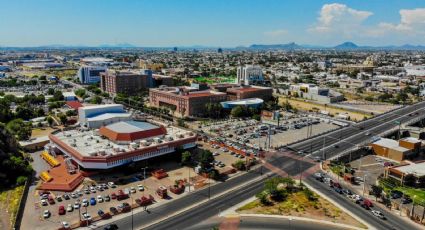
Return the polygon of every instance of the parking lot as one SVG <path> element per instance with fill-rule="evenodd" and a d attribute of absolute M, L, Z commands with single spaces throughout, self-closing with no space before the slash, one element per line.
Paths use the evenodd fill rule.
<path fill-rule="evenodd" d="M 112 206 L 116 208 L 124 202 L 137 206 L 136 199 L 141 199 L 142 196 L 154 198 L 155 202 L 159 204 L 173 200 L 185 194 L 178 195 L 171 192 L 168 188 L 176 184 L 176 180 L 190 181 L 190 188 L 186 185 L 185 192 L 192 191 L 199 189 L 207 185 L 216 183 L 215 181 L 206 179 L 196 173 L 193 168 L 182 166 L 176 162 L 161 162 L 161 165 L 151 165 L 156 169 L 163 169 L 167 172 L 168 176 L 161 179 L 157 179 L 151 175 L 152 168 L 146 172 L 146 180 L 142 169 L 139 173 L 128 175 L 116 173 L 104 175 L 103 174 L 87 177 L 84 181 L 75 191 L 67 193 L 56 191 L 52 191 L 43 196 L 39 190 L 32 189 L 28 197 L 22 225 L 22 229 L 56 229 L 61 227 L 63 222 L 71 225 L 77 223 L 80 219 L 84 219 L 83 214 L 88 212 L 89 218 L 96 219 L 100 219 L 98 212 L 109 213 Z M 222 148 L 216 149 L 208 142 L 200 142 L 201 148 L 211 150 L 214 154 L 216 168 L 221 173 L 234 169 L 230 166 L 239 159 L 228 151 Z M 163 200 L 155 191 L 161 186 L 167 188 L 169 197 Z M 128 191 L 130 196 L 129 198 L 119 201 L 114 197 L 119 195 L 119 190 Z M 43 170 L 48 166 L 39 156 L 36 152 L 33 156 L 37 159 L 37 165 L 44 165 Z M 114 182 L 114 186 L 109 186 L 110 182 Z M 64 210 L 62 214 L 59 214 L 61 208 Z M 44 215 L 47 209 L 49 214 Z"/>
<path fill-rule="evenodd" d="M 244 145 L 252 147 L 257 149 L 261 148 L 265 148 L 266 144 L 267 134 L 270 133 L 270 147 L 277 147 L 286 145 L 305 138 L 309 135 L 314 135 L 339 128 L 338 126 L 330 122 L 323 119 L 315 118 L 310 118 L 303 115 L 292 115 L 282 118 L 279 125 L 275 124 L 264 124 L 255 120 L 238 120 L 236 119 L 228 121 L 218 122 L 211 124 L 203 125 L 202 128 L 203 132 L 219 137 L 226 137 L 226 139 Z M 310 132 L 308 126 L 312 127 Z"/>

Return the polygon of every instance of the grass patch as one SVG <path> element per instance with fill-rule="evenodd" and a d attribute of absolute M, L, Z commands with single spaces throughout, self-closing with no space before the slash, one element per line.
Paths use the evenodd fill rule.
<path fill-rule="evenodd" d="M 1 202 L 3 208 L 3 212 L 7 210 L 12 221 L 13 222 L 16 217 L 17 212 L 19 207 L 19 203 L 24 190 L 24 186 L 18 186 L 13 189 L 9 190 L 5 190 L 0 192 L 0 204 Z"/>
<path fill-rule="evenodd" d="M 423 189 L 419 189 L 404 187 L 397 187 L 396 190 L 400 191 L 407 195 L 408 195 L 413 199 L 414 196 L 416 196 L 415 198 L 415 202 L 419 202 L 424 203 L 425 201 L 425 190 Z"/>

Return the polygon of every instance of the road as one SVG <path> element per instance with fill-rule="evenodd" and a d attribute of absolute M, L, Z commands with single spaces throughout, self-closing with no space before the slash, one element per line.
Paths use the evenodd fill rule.
<path fill-rule="evenodd" d="M 416 116 L 425 114 L 425 102 L 421 102 L 414 105 L 401 108 L 365 121 L 359 122 L 358 124 L 349 126 L 329 133 L 288 146 L 288 148 L 298 151 L 302 151 L 306 153 L 313 153 L 311 157 L 323 157 L 323 153 L 325 153 L 325 158 L 327 159 L 336 155 L 347 149 L 353 148 L 357 144 L 362 144 L 371 140 L 372 136 L 380 134 L 390 129 L 398 127 L 397 121 L 404 123 L 412 119 Z M 326 151 L 322 151 L 324 146 Z M 333 147 L 337 144 L 338 148 Z M 413 114 L 413 117 L 408 115 Z"/>
<path fill-rule="evenodd" d="M 311 222 L 298 220 L 291 220 L 280 218 L 275 218 L 253 217 L 241 217 L 238 227 L 239 230 L 256 230 L 260 229 L 265 230 L 330 230 L 328 229 L 338 230 L 347 229 L 345 228 L 340 228 L 333 225 L 328 225 L 320 223 Z M 213 221 L 203 222 L 192 227 L 188 228 L 188 230 L 199 230 L 212 229 L 218 226 L 223 219 L 221 218 Z"/>
<path fill-rule="evenodd" d="M 186 229 L 190 226 L 194 226 L 200 222 L 214 216 L 217 216 L 220 210 L 224 210 L 251 197 L 262 190 L 262 180 L 255 182 L 243 186 L 236 191 L 232 192 L 227 192 L 220 197 L 211 199 L 195 209 L 190 209 L 170 217 L 176 212 L 208 199 L 208 189 L 197 191 L 183 197 L 167 204 L 150 209 L 150 213 L 143 212 L 135 214 L 133 220 L 134 229 L 139 229 L 145 226 L 149 223 L 157 223 L 146 229 Z M 339 148 L 331 148 L 327 150 L 328 157 L 336 155 L 346 149 L 351 148 L 353 144 L 359 144 L 367 140 L 371 137 L 364 135 L 365 132 L 378 133 L 382 132 L 397 126 L 394 122 L 399 120 L 405 122 L 415 117 L 408 115 L 417 111 L 420 114 L 425 114 L 425 101 L 413 106 L 409 106 L 360 123 L 364 128 L 363 130 L 353 127 L 349 127 L 333 132 L 326 134 L 327 145 L 338 143 Z M 310 176 L 306 175 L 305 182 L 312 186 L 345 208 L 351 211 L 360 218 L 376 229 L 397 229 L 401 230 L 408 229 L 415 229 L 416 226 L 403 220 L 389 212 L 376 207 L 377 210 L 382 211 L 385 216 L 389 217 L 388 220 L 381 220 L 373 216 L 370 211 L 365 210 L 345 197 L 338 195 L 325 184 L 317 181 Z M 270 165 L 280 169 L 289 175 L 294 176 L 314 166 L 314 164 L 306 162 L 299 158 L 285 156 L 283 152 L 277 152 L 270 157 L 267 161 Z M 259 169 L 247 173 L 211 187 L 210 191 L 212 197 L 229 189 L 256 179 L 260 177 Z M 307 150 L 311 148 L 313 152 L 321 149 L 323 145 L 323 138 L 319 137 L 302 142 L 290 147 L 302 150 Z M 131 229 L 131 217 L 125 217 L 114 221 L 121 229 Z M 339 142 L 339 137 L 343 140 L 352 143 Z M 264 169 L 265 173 L 269 169 Z"/>

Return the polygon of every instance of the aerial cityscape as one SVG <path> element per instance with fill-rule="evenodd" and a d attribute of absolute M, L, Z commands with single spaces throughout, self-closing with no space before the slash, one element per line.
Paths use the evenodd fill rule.
<path fill-rule="evenodd" d="M 0 230 L 47 230 L 89 229 L 104 230 L 187 230 L 324 230 L 335 229 L 408 230 L 425 229 L 425 2 L 418 0 L 335 1 L 285 0 L 180 0 L 90 0 L 57 1 L 51 0 L 0 1 L 0 162 Z"/>

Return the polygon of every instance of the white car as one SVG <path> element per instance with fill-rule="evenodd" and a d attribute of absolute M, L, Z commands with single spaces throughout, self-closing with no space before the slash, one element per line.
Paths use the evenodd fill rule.
<path fill-rule="evenodd" d="M 80 203 L 77 201 L 76 201 L 73 206 L 74 209 L 79 209 L 80 207 Z"/>
<path fill-rule="evenodd" d="M 82 214 L 83 220 L 91 220 L 91 215 L 89 213 L 85 212 L 83 213 Z"/>
<path fill-rule="evenodd" d="M 48 204 L 47 200 L 46 199 L 42 199 L 41 202 L 42 207 L 43 206 L 47 206 Z"/>
<path fill-rule="evenodd" d="M 82 204 L 83 207 L 87 207 L 89 203 L 87 199 L 83 199 Z"/>
<path fill-rule="evenodd" d="M 102 203 L 104 200 L 102 196 L 98 195 L 97 197 L 97 201 L 98 203 Z"/>
<path fill-rule="evenodd" d="M 144 191 L 145 187 L 144 189 L 144 186 L 139 184 L 138 187 L 139 192 L 140 191 Z"/>
<path fill-rule="evenodd" d="M 373 215 L 381 219 L 385 219 L 385 217 L 381 212 L 376 210 L 372 210 Z"/>
<path fill-rule="evenodd" d="M 44 210 L 43 215 L 43 216 L 45 219 L 50 217 L 51 214 L 49 210 Z"/>
<path fill-rule="evenodd" d="M 67 208 L 67 212 L 72 212 L 74 208 L 72 204 L 68 204 Z"/>
<path fill-rule="evenodd" d="M 116 187 L 114 183 L 115 182 L 108 182 L 108 186 L 112 188 L 115 188 Z"/>
<path fill-rule="evenodd" d="M 64 221 L 62 223 L 63 228 L 68 229 L 70 228 L 70 226 L 68 222 Z"/>
<path fill-rule="evenodd" d="M 211 155 L 216 156 L 220 155 L 219 154 L 218 152 L 215 152 Z"/>
<path fill-rule="evenodd" d="M 133 187 L 131 187 L 130 190 L 131 193 L 136 193 L 136 189 Z"/>

